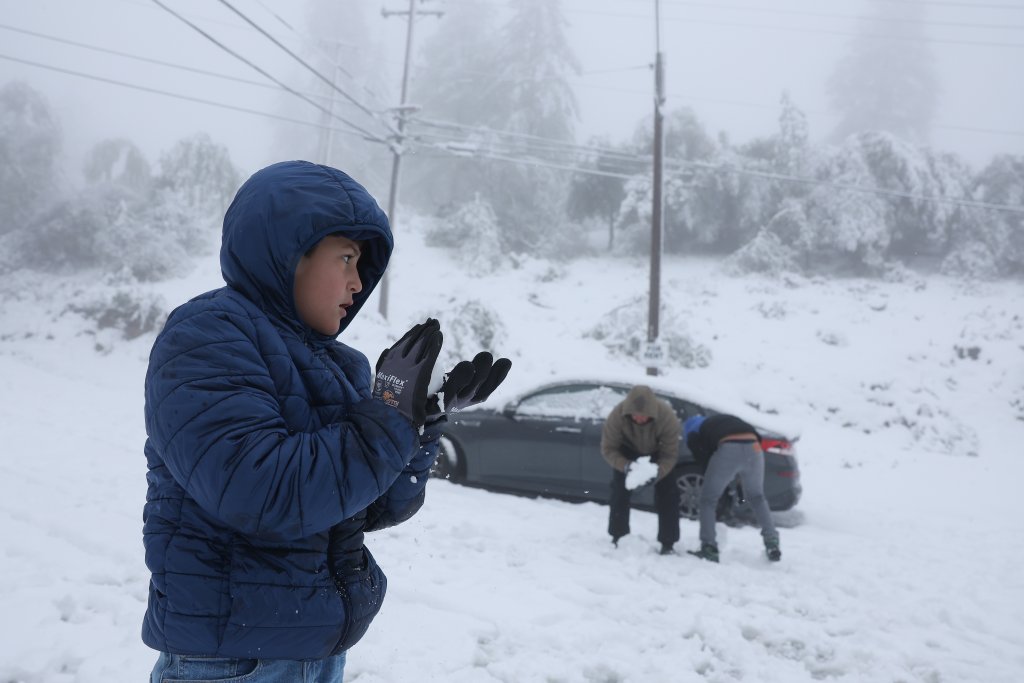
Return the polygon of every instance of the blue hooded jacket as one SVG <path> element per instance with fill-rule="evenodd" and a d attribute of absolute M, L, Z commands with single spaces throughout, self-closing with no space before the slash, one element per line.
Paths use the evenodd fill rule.
<path fill-rule="evenodd" d="M 275 164 L 254 174 L 240 189 L 225 215 L 220 263 L 227 286 L 196 297 L 173 311 L 153 345 L 145 386 L 146 447 L 148 492 L 144 513 L 145 560 L 152 574 L 142 640 L 152 648 L 176 654 L 303 660 L 323 658 L 347 649 L 361 637 L 381 606 L 387 581 L 363 542 L 363 533 L 403 521 L 419 509 L 437 440 L 421 439 L 405 416 L 370 396 L 372 377 L 368 360 L 359 352 L 304 325 L 296 311 L 292 287 L 298 259 L 325 236 L 335 233 L 364 242 L 359 267 L 363 286 L 341 323 L 339 333 L 352 321 L 385 270 L 393 245 L 388 219 L 363 187 L 337 169 L 298 161 Z"/>

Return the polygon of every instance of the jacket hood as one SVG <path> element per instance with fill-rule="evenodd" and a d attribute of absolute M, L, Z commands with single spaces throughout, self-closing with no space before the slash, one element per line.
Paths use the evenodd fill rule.
<path fill-rule="evenodd" d="M 382 277 L 393 249 L 393 238 L 387 217 L 364 187 L 340 170 L 306 161 L 287 161 L 269 166 L 253 174 L 238 190 L 224 217 L 220 260 L 223 277 L 229 286 L 241 292 L 267 313 L 306 338 L 325 340 L 333 338 L 348 326 Z M 335 335 L 323 335 L 311 329 L 299 319 L 294 300 L 294 277 L 299 258 L 326 236 L 335 233 L 364 243 L 358 269 L 363 289 L 356 294 Z"/>
<path fill-rule="evenodd" d="M 648 386 L 642 385 L 637 385 L 632 388 L 624 401 L 623 412 L 628 415 L 638 415 L 650 417 L 655 417 L 658 412 L 657 404 L 658 400 L 654 393 Z"/>

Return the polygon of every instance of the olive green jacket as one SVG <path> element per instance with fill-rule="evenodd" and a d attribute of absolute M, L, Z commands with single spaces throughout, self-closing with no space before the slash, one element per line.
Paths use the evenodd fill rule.
<path fill-rule="evenodd" d="M 604 459 L 616 470 L 625 471 L 627 464 L 640 456 L 649 455 L 657 461 L 659 481 L 670 473 L 678 459 L 680 435 L 680 421 L 668 402 L 657 397 L 649 387 L 639 384 L 633 388 L 624 400 L 613 408 L 606 419 L 602 432 L 601 449 Z M 643 415 L 653 418 L 643 425 L 636 424 L 632 419 L 632 415 Z"/>

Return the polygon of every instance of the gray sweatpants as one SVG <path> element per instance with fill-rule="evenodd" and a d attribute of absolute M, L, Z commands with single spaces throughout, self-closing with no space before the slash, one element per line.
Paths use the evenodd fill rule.
<path fill-rule="evenodd" d="M 761 528 L 761 534 L 765 540 L 779 538 L 763 493 L 764 475 L 764 456 L 759 444 L 755 442 L 726 442 L 721 443 L 710 459 L 704 478 L 700 498 L 700 539 L 702 543 L 716 544 L 716 507 L 719 499 L 731 481 L 739 475 L 745 498 L 749 503 Z"/>

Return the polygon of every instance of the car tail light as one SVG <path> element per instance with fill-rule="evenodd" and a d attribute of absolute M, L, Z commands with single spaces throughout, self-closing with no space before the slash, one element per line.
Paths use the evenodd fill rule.
<path fill-rule="evenodd" d="M 769 438 L 765 438 L 761 440 L 762 449 L 767 453 L 772 453 L 789 456 L 794 456 L 795 454 L 792 443 L 788 440 L 784 439 Z"/>

